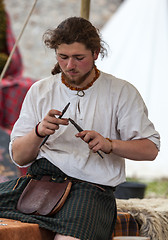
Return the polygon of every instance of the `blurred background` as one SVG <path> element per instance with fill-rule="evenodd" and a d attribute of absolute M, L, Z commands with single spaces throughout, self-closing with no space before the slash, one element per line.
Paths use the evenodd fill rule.
<path fill-rule="evenodd" d="M 42 37 L 45 31 L 49 28 L 54 28 L 62 21 L 67 17 L 76 16 L 80 16 L 81 8 L 81 0 L 46 0 L 38 0 L 35 8 L 32 15 L 19 44 L 20 50 L 23 58 L 24 66 L 24 75 L 39 79 L 43 78 L 49 75 L 51 69 L 55 62 L 55 56 L 52 50 L 49 50 L 45 48 L 42 41 Z M 93 24 L 100 29 L 101 29 L 111 16 L 116 10 L 119 6 L 122 1 L 120 0 L 90 0 L 90 19 Z M 5 4 L 7 10 L 10 15 L 15 36 L 18 36 L 29 12 L 33 5 L 34 0 L 20 0 L 4 0 Z"/>
<path fill-rule="evenodd" d="M 154 162 L 137 162 L 126 160 L 126 172 L 129 179 L 152 182 L 152 187 L 158 185 L 159 191 L 168 194 L 168 139 L 167 135 L 168 131 L 168 120 L 167 105 L 168 69 L 167 65 L 168 59 L 168 0 L 90 0 L 90 12 L 89 19 L 100 31 L 104 40 L 108 43 L 109 47 L 108 49 L 109 53 L 108 57 L 102 60 L 98 59 L 96 63 L 99 69 L 131 82 L 140 92 L 149 110 L 149 116 L 158 131 L 161 135 L 161 150 L 157 158 Z M 17 77 L 5 76 L 1 83 L 1 88 L 2 96 L 0 100 L 1 114 L 2 116 L 10 104 L 10 111 L 15 111 L 15 117 L 11 120 L 7 111 L 7 117 L 0 116 L 1 125 L 5 130 L 5 134 L 9 135 L 11 129 L 18 115 L 22 101 L 28 89 L 32 83 L 48 76 L 55 62 L 55 56 L 53 51 L 46 48 L 42 41 L 42 37 L 45 31 L 49 28 L 54 28 L 63 20 L 68 17 L 81 15 L 81 1 L 77 0 L 38 0 L 34 10 L 19 42 L 18 47 L 19 54 L 16 58 L 22 60 L 18 65 L 23 67 Z M 16 40 L 22 29 L 24 23 L 34 3 L 34 0 L 14 0 L 0 0 L 3 4 L 10 20 L 11 32 Z M 8 174 L 3 169 L 0 173 L 2 175 Z M 19 106 L 16 110 L 16 103 L 14 106 L 14 98 Z M 4 149 L 0 149 L 1 156 L 3 156 Z M 10 103 L 8 102 L 11 95 L 13 97 Z M 22 91 L 19 90 L 18 86 L 23 87 Z M 18 174 L 17 169 L 15 174 Z"/>

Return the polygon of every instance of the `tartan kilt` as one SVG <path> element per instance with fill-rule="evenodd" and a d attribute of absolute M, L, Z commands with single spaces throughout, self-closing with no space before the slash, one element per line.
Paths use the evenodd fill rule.
<path fill-rule="evenodd" d="M 113 192 L 113 188 L 106 186 L 101 186 L 106 190 L 104 191 L 92 184 L 85 182 L 73 182 L 71 190 L 65 203 L 61 209 L 52 217 L 46 216 L 30 215 L 22 213 L 16 209 L 17 202 L 23 190 L 31 178 L 27 175 L 19 179 L 13 180 L 0 184 L 0 218 L 8 218 L 22 221 L 23 222 L 39 224 L 40 227 L 68 236 L 70 236 L 84 240 L 108 240 L 112 238 L 112 233 L 114 229 L 114 225 L 116 220 L 116 204 Z M 44 175 L 50 175 L 55 178 L 57 182 L 61 182 L 66 176 L 63 172 L 52 164 L 47 159 L 43 158 L 36 161 L 29 167 L 28 172 L 30 174 L 36 179 L 40 178 Z M 13 189 L 16 184 L 16 187 L 13 191 Z"/>

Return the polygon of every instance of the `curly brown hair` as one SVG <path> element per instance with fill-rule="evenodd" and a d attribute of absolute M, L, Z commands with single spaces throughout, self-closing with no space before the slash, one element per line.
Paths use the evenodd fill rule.
<path fill-rule="evenodd" d="M 60 44 L 71 44 L 75 42 L 83 43 L 86 47 L 88 49 L 93 53 L 96 51 L 100 51 L 102 58 L 107 54 L 107 50 L 104 46 L 105 42 L 101 39 L 100 35 L 99 30 L 94 27 L 89 21 L 83 18 L 79 17 L 70 17 L 65 20 L 59 24 L 57 28 L 53 30 L 48 30 L 44 33 L 43 38 L 45 45 L 49 48 L 54 49 L 56 50 Z M 59 64 L 57 63 L 52 71 L 52 74 L 56 74 L 60 72 Z"/>

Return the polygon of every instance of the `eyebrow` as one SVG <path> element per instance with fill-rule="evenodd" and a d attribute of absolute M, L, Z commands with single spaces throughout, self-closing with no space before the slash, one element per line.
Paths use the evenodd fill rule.
<path fill-rule="evenodd" d="M 74 57 L 78 57 L 83 56 L 84 58 L 85 54 L 75 54 L 71 56 Z M 67 56 L 70 57 L 66 54 L 60 53 L 56 53 L 60 56 Z"/>

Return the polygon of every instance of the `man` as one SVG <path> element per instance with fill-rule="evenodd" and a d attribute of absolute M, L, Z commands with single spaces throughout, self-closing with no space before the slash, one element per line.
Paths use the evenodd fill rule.
<path fill-rule="evenodd" d="M 148 120 L 146 106 L 137 90 L 129 83 L 99 71 L 95 66 L 95 62 L 99 54 L 105 55 L 105 49 L 96 28 L 88 21 L 82 18 L 74 17 L 64 20 L 56 29 L 47 31 L 44 37 L 45 44 L 56 51 L 57 63 L 52 71 L 53 76 L 37 82 L 33 85 L 25 98 L 19 118 L 14 127 L 11 136 L 10 151 L 13 161 L 20 166 L 30 166 L 29 173 L 34 176 L 49 175 L 57 177 L 76 179 L 72 186 L 71 191 L 63 207 L 53 217 L 26 215 L 16 210 L 16 203 L 28 180 L 22 178 L 12 194 L 13 203 L 9 202 L 11 209 L 0 214 L 0 216 L 18 219 L 25 221 L 38 223 L 40 226 L 56 232 L 55 240 L 65 239 L 98 240 L 111 239 L 116 217 L 115 199 L 113 193 L 114 187 L 125 181 L 125 165 L 124 158 L 135 160 L 154 160 L 158 154 L 159 144 L 159 135 L 155 130 L 153 124 Z M 2 199 L 4 192 L 14 187 L 15 182 L 1 185 Z M 83 129 L 78 132 L 69 119 L 73 120 Z M 61 111 L 69 101 L 70 105 L 63 118 Z M 41 146 L 45 136 L 49 136 L 46 142 Z M 0 210 L 5 204 L 5 198 L 0 205 Z"/>

